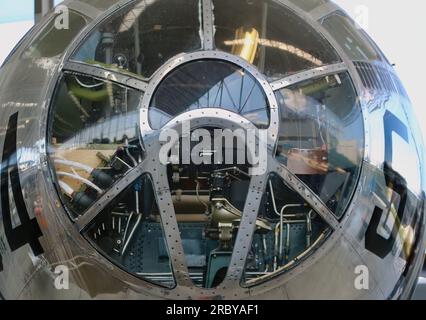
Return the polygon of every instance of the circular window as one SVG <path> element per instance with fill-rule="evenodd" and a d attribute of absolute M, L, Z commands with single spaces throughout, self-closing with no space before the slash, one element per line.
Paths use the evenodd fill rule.
<path fill-rule="evenodd" d="M 159 129 L 172 119 L 179 115 L 192 110 L 211 108 L 220 108 L 241 115 L 260 128 L 267 128 L 269 124 L 269 105 L 264 91 L 255 78 L 244 69 L 228 62 L 217 60 L 202 60 L 185 64 L 175 70 L 165 78 L 157 88 L 150 104 L 149 115 L 150 124 L 153 129 Z"/>
<path fill-rule="evenodd" d="M 136 1 L 101 22 L 86 38 L 66 64 L 53 101 L 50 128 L 50 158 L 59 194 L 68 213 L 86 239 L 103 255 L 129 273 L 162 287 L 187 286 L 190 279 L 195 287 L 217 288 L 226 280 L 241 291 L 241 279 L 246 286 L 255 285 L 292 268 L 315 252 L 338 225 L 355 189 L 361 166 L 364 146 L 364 129 L 359 101 L 347 69 L 329 43 L 308 24 L 276 1 L 213 1 L 213 5 L 200 11 L 199 0 L 161 1 Z M 172 120 L 186 116 L 210 121 L 209 125 L 200 125 L 188 132 L 190 153 L 209 161 L 197 163 L 192 158 L 187 162 L 160 161 L 159 138 L 162 128 L 175 126 Z M 250 147 L 248 138 L 241 142 L 239 137 L 215 136 L 220 129 L 242 128 L 242 123 L 267 134 L 268 146 L 263 150 L 255 143 L 258 158 L 265 157 L 267 164 L 260 178 L 251 174 L 253 163 L 246 156 Z M 188 152 L 181 147 L 182 134 L 173 146 L 181 155 Z M 225 144 L 218 147 L 214 142 L 223 140 Z"/>

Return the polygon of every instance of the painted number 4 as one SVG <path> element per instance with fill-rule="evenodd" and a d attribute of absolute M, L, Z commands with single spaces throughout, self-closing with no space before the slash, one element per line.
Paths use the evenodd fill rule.
<path fill-rule="evenodd" d="M 2 157 L 0 190 L 2 214 L 5 235 L 11 250 L 13 252 L 27 244 L 29 244 L 35 256 L 41 255 L 44 251 L 38 239 L 43 235 L 35 218 L 30 218 L 25 204 L 20 181 L 18 168 L 17 147 L 18 112 L 10 117 L 4 143 L 4 147 Z M 10 205 L 9 185 L 12 189 L 13 198 L 20 221 L 20 225 L 14 228 L 12 224 Z M 0 254 L 0 271 L 3 271 L 3 262 Z"/>

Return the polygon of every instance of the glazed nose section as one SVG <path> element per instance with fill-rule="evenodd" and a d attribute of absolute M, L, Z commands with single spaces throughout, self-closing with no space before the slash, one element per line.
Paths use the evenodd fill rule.
<path fill-rule="evenodd" d="M 234 252 L 239 251 L 242 245 L 236 243 L 251 181 L 251 169 L 254 165 L 253 157 L 247 156 L 254 147 L 256 155 L 268 153 L 267 145 L 261 152 L 258 144 L 251 145 L 246 135 L 249 130 L 258 130 L 250 121 L 232 112 L 216 108 L 207 108 L 190 111 L 179 115 L 156 133 L 146 137 L 147 154 L 151 155 L 152 161 L 148 161 L 155 191 L 160 200 L 159 206 L 164 208 L 160 213 L 166 239 L 177 239 L 167 243 L 171 257 L 177 260 L 172 262 L 176 277 L 177 284 L 183 286 L 196 286 L 204 288 L 216 288 L 225 280 Z M 256 226 L 269 231 L 273 228 L 266 221 L 259 219 Z M 240 260 L 238 268 L 244 268 L 244 261 Z M 249 247 L 249 240 L 244 246 Z M 183 273 L 187 277 L 180 277 Z"/>
<path fill-rule="evenodd" d="M 218 108 L 238 114 L 253 123 L 258 128 L 268 128 L 270 120 L 269 104 L 264 91 L 257 80 L 244 68 L 227 61 L 219 60 L 203 60 L 188 63 L 178 67 L 162 79 L 160 84 L 155 88 L 154 93 L 149 103 L 149 126 L 156 130 L 161 128 L 177 116 L 189 111 L 211 108 Z"/>

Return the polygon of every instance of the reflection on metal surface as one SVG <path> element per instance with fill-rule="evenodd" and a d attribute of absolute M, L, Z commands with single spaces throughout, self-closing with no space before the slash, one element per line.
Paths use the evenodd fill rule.
<path fill-rule="evenodd" d="M 227 46 L 233 46 L 232 53 L 243 58 L 253 64 L 258 45 L 278 49 L 287 52 L 307 61 L 314 65 L 319 66 L 323 65 L 322 61 L 308 53 L 292 45 L 287 44 L 282 42 L 265 39 L 258 39 L 258 32 L 254 29 L 250 32 L 243 33 L 241 28 L 239 29 L 236 35 L 237 40 L 231 40 L 223 42 Z M 241 37 L 241 33 L 245 34 L 243 38 Z"/>

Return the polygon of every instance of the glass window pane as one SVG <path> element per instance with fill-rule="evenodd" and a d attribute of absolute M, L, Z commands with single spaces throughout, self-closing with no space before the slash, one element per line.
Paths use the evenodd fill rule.
<path fill-rule="evenodd" d="M 222 108 L 244 116 L 258 126 L 264 128 L 269 126 L 269 106 L 264 92 L 255 78 L 242 68 L 226 62 L 211 60 L 205 60 L 187 64 L 179 68 L 166 77 L 159 86 L 151 102 L 149 113 L 151 128 L 159 129 L 176 116 L 191 110 L 209 108 Z"/>
<path fill-rule="evenodd" d="M 337 13 L 325 18 L 322 24 L 327 30 L 336 40 L 342 47 L 342 48 L 351 60 L 382 60 L 381 55 L 363 33 L 359 28 L 354 21 L 342 13 Z"/>
<path fill-rule="evenodd" d="M 120 0 L 85 0 L 86 3 L 100 10 L 106 10 L 112 6 L 117 4 Z"/>
<path fill-rule="evenodd" d="M 53 104 L 50 145 L 49 151 L 51 160 L 54 166 L 63 200 L 69 210 L 73 216 L 80 215 L 118 179 L 134 166 L 141 156 L 138 137 L 139 109 L 141 93 L 118 85 L 78 74 L 66 73 L 59 85 Z"/>
<path fill-rule="evenodd" d="M 275 174 L 270 177 L 267 185 L 266 192 L 263 197 L 263 202 L 265 205 L 261 207 L 258 213 L 258 219 L 266 222 L 272 227 L 268 230 L 257 229 L 253 237 L 249 254 L 247 258 L 244 274 L 244 282 L 247 286 L 251 286 L 260 281 L 268 279 L 280 273 L 288 271 L 306 258 L 320 246 L 330 233 L 330 230 L 322 219 L 303 199 L 300 195 L 286 185 L 282 178 Z"/>
<path fill-rule="evenodd" d="M 364 147 L 364 134 L 362 114 L 349 74 L 343 73 L 318 79 L 307 81 L 279 91 L 277 96 L 281 112 L 280 135 L 277 157 L 283 163 L 295 174 L 299 176 L 313 191 L 317 193 L 332 211 L 340 217 L 343 213 L 355 187 L 361 166 Z"/>
<path fill-rule="evenodd" d="M 36 37 L 23 54 L 23 58 L 50 58 L 62 55 L 65 49 L 69 46 L 72 41 L 86 25 L 86 19 L 74 11 L 70 10 L 69 13 L 69 28 L 59 29 L 55 26 L 56 19 L 52 19 L 42 32 Z"/>
<path fill-rule="evenodd" d="M 329 2 L 329 0 L 289 0 L 297 6 L 306 11 L 311 11 L 317 7 L 321 5 L 325 4 Z"/>
<path fill-rule="evenodd" d="M 174 287 L 175 282 L 172 270 L 170 257 L 162 224 L 151 181 L 148 176 L 143 176 L 128 188 L 111 203 L 95 220 L 85 233 L 86 237 L 98 247 L 99 251 L 109 259 L 123 267 L 128 272 L 147 281 L 167 287 Z"/>
<path fill-rule="evenodd" d="M 107 68 L 118 68 L 148 78 L 166 61 L 179 53 L 196 51 L 201 48 L 199 12 L 199 0 L 160 0 L 156 1 L 140 1 L 104 22 L 87 39 L 72 59 L 91 64 L 99 64 Z"/>
<path fill-rule="evenodd" d="M 216 27 L 215 41 L 217 48 L 241 57 L 258 67 L 269 79 L 276 80 L 293 73 L 340 61 L 338 55 L 325 38 L 324 38 L 304 21 L 282 5 L 272 1 L 220 0 L 214 0 L 215 29 Z"/>
<path fill-rule="evenodd" d="M 203 130 L 203 144 L 215 151 L 214 155 L 207 152 L 203 157 L 203 163 L 199 164 L 197 160 L 186 162 L 184 158 L 184 153 L 189 151 L 184 145 L 183 138 L 172 147 L 174 155 L 170 154 L 170 159 L 175 158 L 171 164 L 167 166 L 168 177 L 175 212 L 182 241 L 184 253 L 190 276 L 194 284 L 199 287 L 210 288 L 217 288 L 224 280 L 231 262 L 232 255 L 235 250 L 239 250 L 235 243 L 239 232 L 246 232 L 239 227 L 247 197 L 250 192 L 250 177 L 249 172 L 250 166 L 247 161 L 238 163 L 238 152 L 246 149 L 245 141 L 235 135 L 229 135 L 217 128 L 206 126 Z M 196 129 L 191 132 L 190 150 L 194 153 L 200 141 L 194 140 L 202 132 Z M 259 228 L 268 229 L 267 223 L 263 221 L 258 221 Z M 224 141 L 219 148 L 216 144 L 220 140 Z M 230 162 L 228 156 L 233 156 Z"/>

